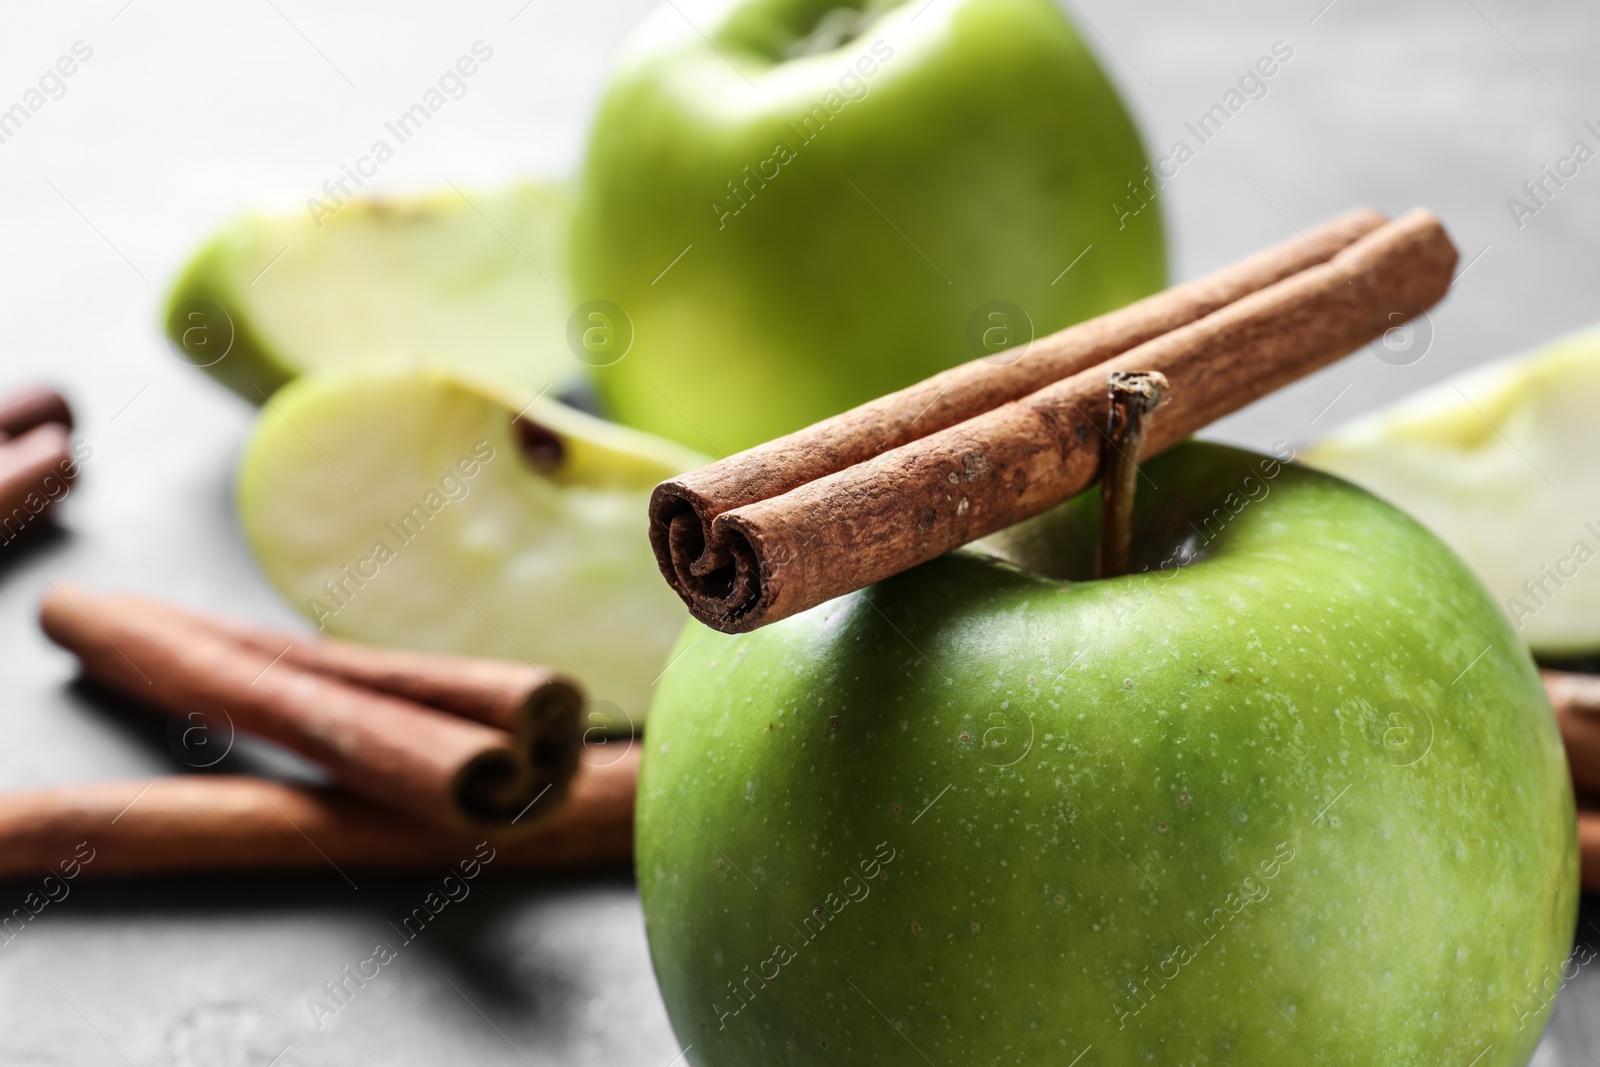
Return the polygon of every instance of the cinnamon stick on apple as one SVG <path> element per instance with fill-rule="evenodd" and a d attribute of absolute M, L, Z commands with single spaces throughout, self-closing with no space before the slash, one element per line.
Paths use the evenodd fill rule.
<path fill-rule="evenodd" d="M 1365 208 L 1349 213 L 1201 279 L 1175 286 L 1125 307 L 1052 334 L 1018 350 L 977 359 L 660 486 L 650 505 L 652 545 L 666 577 L 699 617 L 698 603 L 712 616 L 736 614 L 740 608 L 717 603 L 722 586 L 737 582 L 736 542 L 726 542 L 713 527 L 720 514 L 784 494 L 1005 405 L 1202 318 L 1332 256 L 1389 221 L 1379 213 Z"/>
<path fill-rule="evenodd" d="M 632 855 L 632 823 L 639 754 L 633 750 L 605 764 L 583 764 L 565 799 L 528 830 L 509 835 L 492 831 L 468 833 L 420 825 L 406 815 L 338 789 L 300 787 L 247 776 L 192 775 L 59 786 L 0 795 L 0 879 L 53 874 L 63 862 L 75 862 L 88 875 L 148 875 L 208 871 L 320 869 L 331 864 L 342 872 L 435 870 L 475 856 L 478 843 L 487 842 L 493 850 L 492 866 L 524 869 L 577 868 L 628 863 Z"/>
<path fill-rule="evenodd" d="M 1145 452 L 1152 456 L 1219 418 L 1347 354 L 1435 303 L 1448 289 L 1458 254 L 1439 221 L 1426 211 L 1417 211 L 1361 235 L 1330 257 L 1239 294 L 1213 310 L 1192 304 L 1193 318 L 1174 324 L 1170 307 L 1146 301 L 1035 344 L 1050 350 L 1071 348 L 1068 338 L 1104 332 L 1138 339 L 1125 349 L 1117 343 L 1084 347 L 1083 359 L 1103 352 L 1113 357 L 981 412 L 960 412 L 966 419 L 869 456 L 855 427 L 921 423 L 918 413 L 901 405 L 933 388 L 930 382 L 659 485 L 650 504 L 651 539 L 663 574 L 700 622 L 728 633 L 746 632 L 882 579 L 1051 508 L 1094 484 L 1102 472 L 1101 440 L 1108 409 L 1107 376 L 1114 371 L 1164 374 L 1172 386 L 1151 416 Z"/>
<path fill-rule="evenodd" d="M 1323 262 L 1389 221 L 1383 214 L 1360 208 L 1195 281 L 1180 284 L 1109 313 L 1041 338 L 1024 347 L 979 358 L 800 430 L 746 450 L 731 461 L 702 468 L 683 487 L 683 499 L 708 524 L 716 513 L 776 496 L 1026 396 L 1050 384 L 1100 364 L 1143 343 L 1198 320 L 1250 294 Z"/>
<path fill-rule="evenodd" d="M 52 589 L 41 604 L 41 624 L 51 639 L 76 654 L 87 677 L 159 710 L 220 727 L 218 712 L 233 729 L 275 741 L 326 767 L 340 784 L 363 796 L 449 829 L 516 825 L 540 798 L 548 801 L 534 816 L 553 809 L 576 771 L 582 699 L 574 685 L 559 678 L 545 678 L 528 699 L 527 729 L 540 728 L 542 736 L 514 738 L 511 732 L 286 661 L 291 653 L 243 643 L 229 636 L 225 628 L 134 597 L 101 596 L 72 587 Z M 387 676 L 399 688 L 439 667 L 422 656 L 414 673 L 392 668 Z M 358 658 L 347 650 L 326 656 L 347 664 Z M 301 663 L 317 654 L 303 651 Z"/>

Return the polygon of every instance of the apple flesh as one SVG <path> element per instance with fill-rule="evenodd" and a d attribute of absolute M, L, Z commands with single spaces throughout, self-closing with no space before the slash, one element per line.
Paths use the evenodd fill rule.
<path fill-rule="evenodd" d="M 575 300 L 604 302 L 626 316 L 634 340 L 628 356 L 594 371 L 597 390 L 615 418 L 703 449 L 730 454 L 976 357 L 986 356 L 1144 296 L 1165 284 L 1165 258 L 1159 207 L 1116 211 L 1145 177 L 1146 158 L 1130 116 L 1089 50 L 1053 0 L 950 0 L 840 5 L 790 0 L 687 0 L 657 9 L 626 44 L 594 124 L 578 192 L 570 250 Z"/>
<path fill-rule="evenodd" d="M 488 193 L 444 191 L 426 197 L 352 200 L 331 216 L 315 219 L 305 209 L 284 214 L 247 214 L 231 221 L 197 253 L 171 291 L 166 311 L 167 335 L 177 353 L 256 405 L 299 374 L 323 368 L 378 363 L 407 364 L 424 359 L 536 389 L 574 379 L 583 368 L 564 339 L 570 309 L 563 267 L 568 194 L 556 186 L 526 182 Z"/>
<path fill-rule="evenodd" d="M 700 1067 L 812 1063 L 1525 1064 L 1539 1039 L 1574 929 L 1578 884 L 1573 798 L 1555 725 L 1527 651 L 1469 571 L 1424 528 L 1354 485 L 1276 459 L 1215 445 L 1185 444 L 1145 464 L 1135 516 L 1134 563 L 1143 573 L 1089 581 L 1097 502 L 1091 493 L 979 550 L 964 550 L 772 626 L 734 638 L 691 625 L 659 686 L 644 754 L 637 818 L 637 866 L 653 961 L 674 1028 Z"/>
<path fill-rule="evenodd" d="M 1307 463 L 1347 478 L 1396 504 L 1436 533 L 1473 568 L 1537 656 L 1556 661 L 1600 654 L 1600 543 L 1600 470 L 1592 460 L 1600 450 L 1600 330 L 1591 330 L 1420 394 L 1332 434 L 1306 454 Z"/>
<path fill-rule="evenodd" d="M 702 456 L 513 388 L 477 384 L 450 370 L 326 371 L 297 380 L 274 397 L 260 415 L 242 460 L 237 490 L 241 522 L 258 563 L 285 598 L 330 634 L 387 646 L 512 659 L 549 666 L 577 678 L 601 707 L 599 725 L 615 731 L 643 721 L 654 679 L 687 614 L 661 579 L 641 522 L 651 488 L 660 480 L 705 462 Z"/>

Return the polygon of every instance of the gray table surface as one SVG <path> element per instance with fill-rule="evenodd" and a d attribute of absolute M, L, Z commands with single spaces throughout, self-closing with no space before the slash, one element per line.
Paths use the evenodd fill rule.
<path fill-rule="evenodd" d="M 0 384 L 44 377 L 69 389 L 94 452 L 55 532 L 0 549 L 0 788 L 180 771 L 151 723 L 74 688 L 72 663 L 37 634 L 33 607 L 46 579 L 128 587 L 275 622 L 291 619 L 252 565 L 231 515 L 231 470 L 252 410 L 167 355 L 157 329 L 159 297 L 187 251 L 215 224 L 246 203 L 301 203 L 475 39 L 497 50 L 462 100 L 386 167 L 380 184 L 401 190 L 570 171 L 611 53 L 647 3 L 311 4 L 304 0 L 252 0 L 227 6 L 179 0 L 79 0 L 9 9 L 0 45 L 0 105 L 7 105 L 77 40 L 94 48 L 92 60 L 0 152 Z M 1600 67 L 1592 59 L 1600 8 L 1573 0 L 1136 0 L 1074 0 L 1073 14 L 1140 116 L 1150 144 L 1161 152 L 1278 40 L 1294 57 L 1164 190 L 1179 277 L 1191 277 L 1358 202 L 1394 211 L 1425 203 L 1448 221 L 1468 265 L 1455 294 L 1433 317 L 1434 341 L 1423 359 L 1399 368 L 1364 352 L 1226 421 L 1213 435 L 1253 445 L 1306 440 L 1365 409 L 1591 321 L 1600 220 L 1600 163 L 1585 168 L 1519 229 L 1505 201 L 1599 123 Z M 315 1028 L 304 1002 L 428 891 L 428 879 L 357 877 L 359 889 L 328 876 L 194 878 L 79 886 L 0 951 L 0 1063 L 241 1065 L 531 1063 L 667 1065 L 678 1053 L 651 976 L 637 901 L 627 874 L 543 881 L 492 876 L 334 1018 Z M 1600 1052 L 1600 980 L 1588 968 L 1566 989 L 1536 1064 L 1593 1064 Z M 244 770 L 271 757 L 248 750 L 231 758 Z M 1600 913 L 1579 929 L 1600 944 Z"/>

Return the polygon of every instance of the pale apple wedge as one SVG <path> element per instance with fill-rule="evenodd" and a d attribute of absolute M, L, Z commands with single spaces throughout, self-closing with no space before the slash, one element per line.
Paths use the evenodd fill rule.
<path fill-rule="evenodd" d="M 604 422 L 532 393 L 477 383 L 452 370 L 379 368 L 328 371 L 298 379 L 265 404 L 242 459 L 237 495 L 242 526 L 258 562 L 282 595 L 328 633 L 381 645 L 524 660 L 575 676 L 612 717 L 596 724 L 619 729 L 643 721 L 652 686 L 687 615 L 681 603 L 662 580 L 648 542 L 645 520 L 648 493 L 659 480 L 706 462 L 704 457 L 654 437 Z"/>
<path fill-rule="evenodd" d="M 564 341 L 570 306 L 562 268 L 568 211 L 567 193 L 555 185 L 524 182 L 491 193 L 447 189 L 425 197 L 351 200 L 331 213 L 301 208 L 278 214 L 246 214 L 229 222 L 203 246 L 183 272 L 168 299 L 164 325 L 177 354 L 255 404 L 301 373 L 329 367 L 425 359 L 492 379 L 559 388 L 583 369 Z"/>
<path fill-rule="evenodd" d="M 1600 328 L 1571 336 L 1529 354 L 1492 366 L 1429 390 L 1336 432 L 1302 456 L 1306 463 L 1349 479 L 1390 500 L 1433 530 L 1474 569 L 1537 655 L 1554 660 L 1600 653 L 1600 496 L 1600 417 L 1600 332 Z"/>

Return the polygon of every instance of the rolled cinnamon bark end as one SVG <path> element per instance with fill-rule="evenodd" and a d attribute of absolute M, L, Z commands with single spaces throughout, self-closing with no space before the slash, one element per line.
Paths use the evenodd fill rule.
<path fill-rule="evenodd" d="M 718 512 L 705 527 L 710 498 L 692 475 L 657 487 L 651 532 L 664 573 L 700 622 L 729 633 L 753 630 L 902 571 L 1055 506 L 1094 484 L 1101 474 L 1100 432 L 1107 416 L 1106 374 L 1118 371 L 1163 373 L 1172 387 L 1150 418 L 1145 453 L 1153 456 L 1225 415 L 1328 364 L 1432 306 L 1447 291 L 1458 254 L 1437 218 L 1419 210 L 1365 235 L 1334 256 L 1100 364 L 945 429 L 772 497 Z M 687 560 L 672 550 L 700 546 L 700 558 Z M 691 512 L 703 523 L 699 542 L 688 525 Z M 749 474 L 753 485 L 771 479 L 759 466 Z"/>
<path fill-rule="evenodd" d="M 1033 342 L 1009 360 L 991 356 L 969 362 L 851 410 L 659 485 L 650 504 L 650 537 L 662 574 L 699 618 L 737 620 L 756 609 L 762 580 L 761 554 L 730 529 L 718 538 L 712 524 L 724 512 L 780 495 L 1000 407 L 1215 312 L 1240 299 L 1327 260 L 1388 222 L 1384 215 L 1360 208 L 1201 279 L 1180 285 Z"/>
<path fill-rule="evenodd" d="M 523 663 L 380 648 L 336 639 L 323 639 L 265 628 L 127 594 L 118 594 L 112 599 L 142 613 L 217 634 L 261 655 L 264 662 L 282 663 L 473 720 L 509 733 L 527 765 L 528 787 L 534 791 L 569 781 L 576 769 L 582 740 L 584 695 L 577 683 L 544 667 Z"/>
<path fill-rule="evenodd" d="M 38 426 L 56 422 L 69 432 L 73 427 L 73 415 L 64 396 L 52 388 L 37 385 L 15 389 L 0 398 L 0 436 L 17 437 Z"/>
<path fill-rule="evenodd" d="M 326 767 L 338 781 L 352 791 L 435 824 L 455 828 L 515 825 L 545 790 L 558 800 L 568 780 L 534 783 L 531 766 L 507 732 L 291 665 L 160 611 L 146 610 L 137 600 L 98 596 L 78 588 L 53 589 L 41 604 L 41 625 L 50 638 L 79 657 L 85 676 L 153 708 L 189 721 L 214 726 L 228 744 L 233 730 L 274 741 Z"/>
<path fill-rule="evenodd" d="M 650 537 L 663 574 L 697 618 L 737 619 L 759 600 L 761 581 L 757 554 L 748 543 L 723 533 L 720 541 L 707 542 L 707 532 L 722 511 L 681 479 L 657 486 L 650 503 Z"/>
<path fill-rule="evenodd" d="M 407 816 L 339 789 L 312 789 L 244 776 L 183 775 L 139 781 L 101 782 L 0 794 L 0 878 L 147 875 L 238 870 L 318 870 L 333 866 L 340 872 L 438 870 L 471 860 L 493 869 L 584 869 L 629 863 L 638 759 L 635 751 L 605 766 L 582 766 L 566 798 L 527 831 L 510 835 L 489 831 L 469 835 L 418 824 Z"/>

